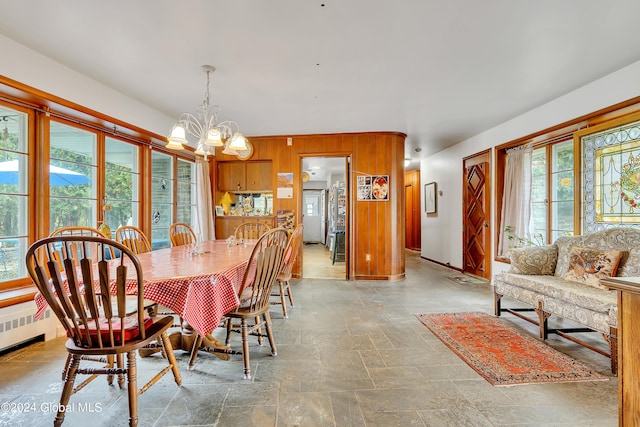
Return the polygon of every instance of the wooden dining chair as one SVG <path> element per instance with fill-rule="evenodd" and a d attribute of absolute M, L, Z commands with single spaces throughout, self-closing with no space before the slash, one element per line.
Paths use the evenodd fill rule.
<path fill-rule="evenodd" d="M 196 235 L 194 231 L 188 224 L 184 223 L 173 223 L 170 227 L 170 238 L 172 246 L 176 246 L 189 245 L 197 243 L 197 239 Z"/>
<path fill-rule="evenodd" d="M 130 226 L 122 226 L 117 229 L 115 235 L 116 241 L 121 243 L 136 254 L 143 253 L 151 251 L 151 245 L 145 234 L 138 228 L 134 226 Z"/>
<path fill-rule="evenodd" d="M 264 336 L 268 338 L 273 356 L 278 355 L 272 331 L 272 325 L 269 310 L 269 299 L 272 288 L 282 267 L 285 252 L 289 237 L 287 231 L 281 228 L 277 228 L 267 232 L 260 237 L 251 253 L 238 294 L 240 303 L 238 307 L 225 314 L 224 322 L 227 331 L 226 338 L 226 345 L 230 346 L 231 332 L 239 332 L 241 335 L 244 366 L 244 379 L 251 379 L 248 335 L 258 335 L 260 344 Z M 194 343 L 190 364 L 194 362 L 203 339 L 200 335 Z M 266 328 L 266 335 L 262 334 L 262 327 Z M 230 354 L 238 354 L 239 352 L 231 350 Z M 232 323 L 237 319 L 240 323 Z M 249 324 L 250 320 L 254 324 Z"/>
<path fill-rule="evenodd" d="M 129 426 L 138 426 L 138 395 L 143 393 L 169 371 L 173 373 L 176 384 L 181 385 L 181 375 L 166 331 L 174 323 L 171 317 L 147 317 L 144 308 L 144 281 L 142 268 L 135 254 L 126 246 L 104 237 L 86 236 L 55 236 L 39 240 L 30 246 L 26 255 L 27 270 L 34 283 L 64 328 L 68 337 L 66 348 L 69 355 L 65 369 L 66 373 L 54 426 L 62 425 L 70 397 L 98 375 L 118 376 L 120 387 L 124 388 L 124 375 L 127 383 L 129 403 Z M 168 364 L 142 387 L 138 388 L 136 357 L 136 351 L 157 341 L 160 342 Z M 85 356 L 104 356 L 105 365 L 101 368 L 84 368 Z M 126 296 L 134 290 L 137 296 L 137 310 L 132 314 L 127 313 Z M 103 256 L 112 249 L 121 255 L 117 260 L 108 260 Z M 88 380 L 73 388 L 78 374 L 90 376 Z M 68 258 L 72 245 L 78 249 L 79 258 Z M 54 253 L 62 260 L 62 270 L 56 259 Z M 99 249 L 91 254 L 92 246 Z"/>
<path fill-rule="evenodd" d="M 298 224 L 291 234 L 286 251 L 282 269 L 277 278 L 278 286 L 274 286 L 271 296 L 278 297 L 280 298 L 276 300 L 271 300 L 271 305 L 281 305 L 282 307 L 284 318 L 288 318 L 288 316 L 285 298 L 288 298 L 290 306 L 294 306 L 293 296 L 292 296 L 290 283 L 292 276 L 292 269 L 298 257 L 303 237 L 303 224 Z"/>
<path fill-rule="evenodd" d="M 85 226 L 71 226 L 59 228 L 50 233 L 49 237 L 60 236 L 84 236 L 103 237 L 110 238 L 110 236 L 105 236 L 96 228 Z M 76 255 L 78 251 L 74 245 L 70 245 L 71 252 L 67 255 L 73 256 L 74 252 Z M 109 249 L 108 257 L 114 258 L 115 254 Z"/>
<path fill-rule="evenodd" d="M 261 236 L 272 228 L 267 224 L 255 221 L 248 221 L 250 222 L 245 222 L 237 226 L 234 231 L 234 236 L 236 240 L 240 239 L 255 240 L 259 239 Z"/>
<path fill-rule="evenodd" d="M 66 227 L 59 228 L 50 233 L 50 237 L 62 235 L 87 236 L 106 237 L 110 236 L 104 236 L 97 228 L 86 226 L 70 226 Z"/>

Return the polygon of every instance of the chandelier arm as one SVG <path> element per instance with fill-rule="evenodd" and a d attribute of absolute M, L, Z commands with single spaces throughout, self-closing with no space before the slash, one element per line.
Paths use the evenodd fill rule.
<path fill-rule="evenodd" d="M 206 130 L 197 118 L 193 115 L 185 112 L 181 114 L 179 121 L 184 125 L 186 131 L 191 135 L 199 139 L 203 137 L 202 136 Z"/>

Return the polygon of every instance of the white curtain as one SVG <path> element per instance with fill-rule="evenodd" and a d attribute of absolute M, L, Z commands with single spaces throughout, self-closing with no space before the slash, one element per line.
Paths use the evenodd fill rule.
<path fill-rule="evenodd" d="M 506 256 L 509 249 L 509 241 L 505 229 L 509 226 L 509 234 L 523 238 L 528 238 L 531 212 L 532 147 L 530 144 L 507 150 L 507 159 L 505 171 L 504 188 L 501 217 L 501 227 L 499 239 L 498 256 Z"/>
<path fill-rule="evenodd" d="M 209 170 L 209 162 L 200 157 L 196 157 L 196 212 L 195 231 L 199 238 L 204 241 L 215 239 L 214 217 L 213 214 L 214 210 L 212 198 L 211 186 Z"/>

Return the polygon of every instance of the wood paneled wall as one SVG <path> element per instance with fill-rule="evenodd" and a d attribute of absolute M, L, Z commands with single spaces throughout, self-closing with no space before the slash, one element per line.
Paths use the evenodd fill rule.
<path fill-rule="evenodd" d="M 349 226 L 346 245 L 348 249 L 347 268 L 348 278 L 354 280 L 394 280 L 403 278 L 405 273 L 404 249 L 405 245 L 404 156 L 404 143 L 406 135 L 396 132 L 359 133 L 315 135 L 291 135 L 264 137 L 248 137 L 254 148 L 254 154 L 248 161 L 271 160 L 273 166 L 272 187 L 274 191 L 274 215 L 276 210 L 294 210 L 297 224 L 302 221 L 300 209 L 302 192 L 301 163 L 303 157 L 321 156 L 325 157 L 336 156 L 350 158 L 347 187 L 349 197 L 347 214 Z M 389 201 L 356 201 L 357 175 L 389 175 Z M 277 176 L 279 172 L 294 172 L 294 194 L 292 199 L 278 199 L 276 195 Z M 217 168 L 216 162 L 238 160 L 235 156 L 224 155 L 219 148 L 212 160 L 211 170 L 214 176 Z M 217 187 L 216 177 L 212 176 L 213 189 Z M 287 145 L 287 138 L 292 138 L 292 145 Z M 214 204 L 219 204 L 219 200 L 214 200 Z"/>

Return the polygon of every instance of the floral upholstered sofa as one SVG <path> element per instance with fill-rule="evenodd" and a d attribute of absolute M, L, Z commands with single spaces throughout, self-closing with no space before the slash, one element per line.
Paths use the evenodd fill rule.
<path fill-rule="evenodd" d="M 558 238 L 552 245 L 524 247 L 510 250 L 509 255 L 511 266 L 507 272 L 496 274 L 493 278 L 495 316 L 499 316 L 503 312 L 508 312 L 539 326 L 541 339 L 546 339 L 549 333 L 555 333 L 587 347 L 611 358 L 612 373 L 617 374 L 617 295 L 600 284 L 600 278 L 615 276 L 640 276 L 640 230 L 628 228 L 611 228 L 590 234 Z M 572 332 L 581 332 L 600 331 L 609 345 L 609 353 L 568 334 Z M 552 314 L 574 322 L 582 327 L 573 328 L 549 329 L 547 320 Z M 521 302 L 518 308 L 503 308 L 503 296 Z M 528 311 L 535 311 L 538 317 L 523 315 Z"/>

